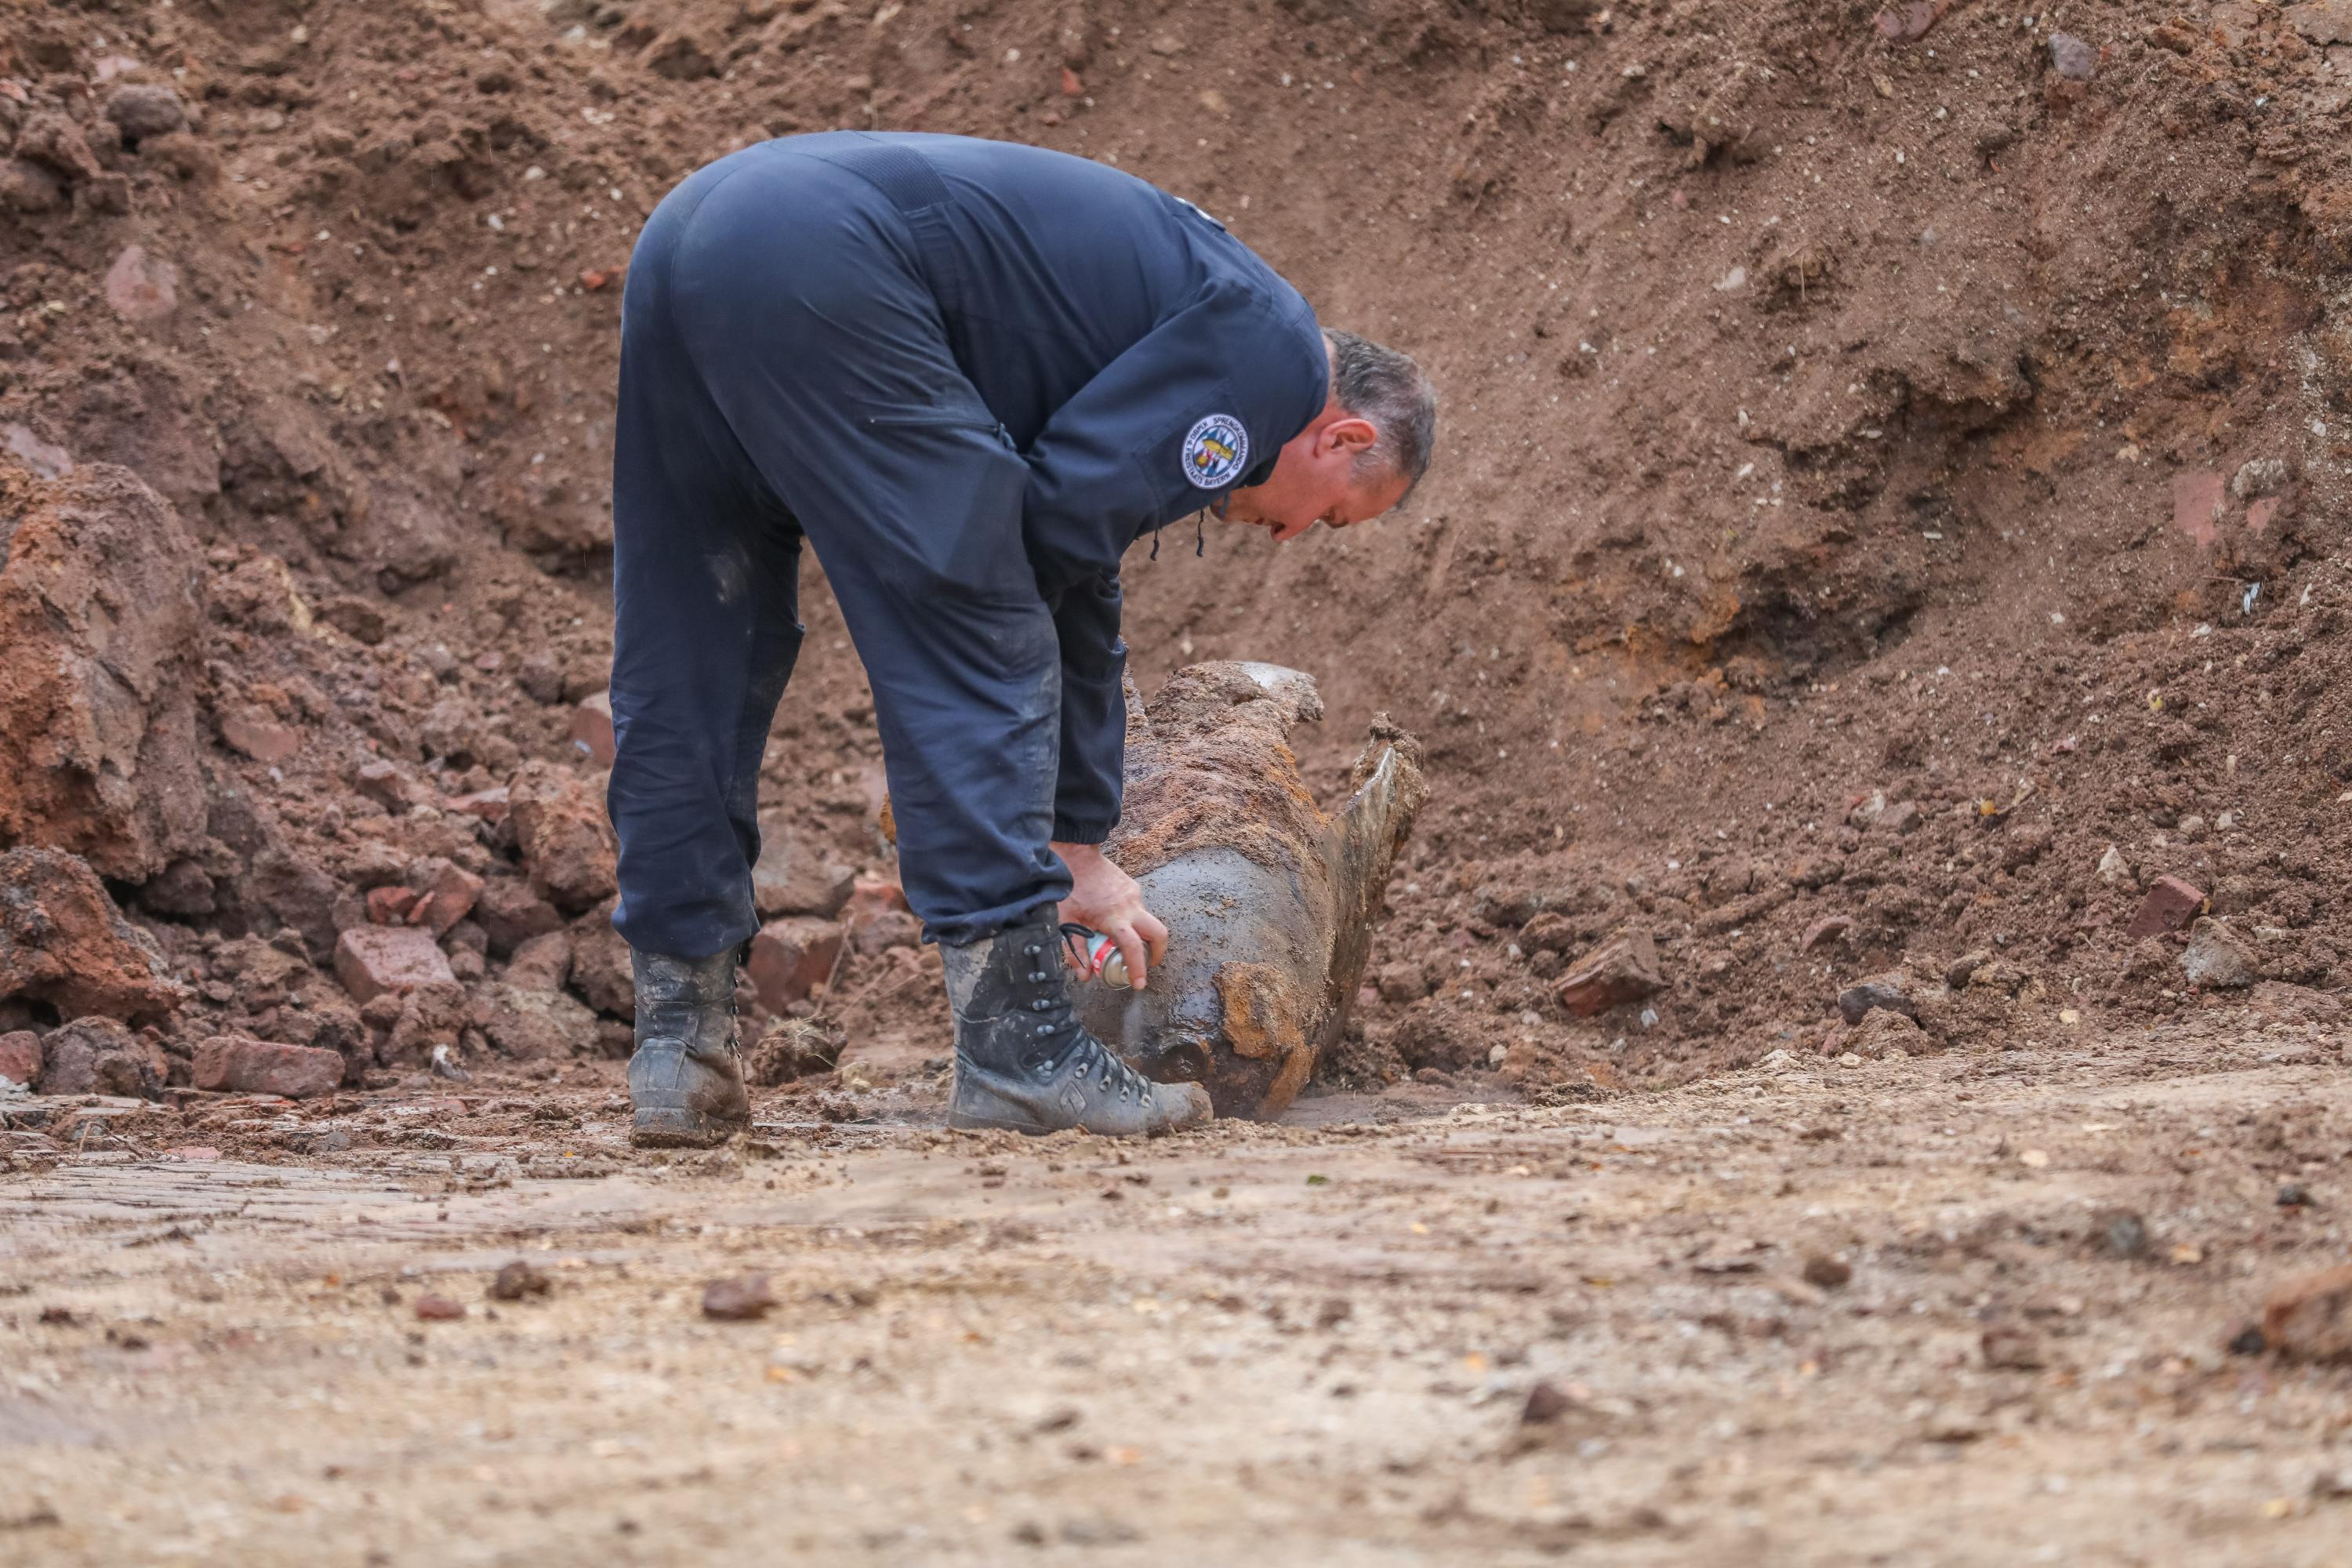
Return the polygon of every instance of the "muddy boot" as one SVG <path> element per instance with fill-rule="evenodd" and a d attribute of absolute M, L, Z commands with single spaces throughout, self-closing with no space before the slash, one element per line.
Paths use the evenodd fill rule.
<path fill-rule="evenodd" d="M 730 948 L 708 958 L 691 961 L 632 950 L 635 1016 L 635 1047 L 627 1069 L 634 1111 L 633 1142 L 639 1147 L 710 1147 L 748 1128 L 751 1113 L 741 1076 L 735 1031 L 734 984 L 737 950 Z"/>
<path fill-rule="evenodd" d="M 1058 928 L 1048 920 L 1039 920 L 964 946 L 942 946 L 947 984 L 955 1021 L 955 1080 L 949 1115 L 950 1127 L 1042 1133 L 1074 1128 L 1102 1135 L 1150 1134 L 1204 1123 L 1213 1114 L 1207 1091 L 1196 1084 L 1156 1085 L 1121 1062 L 1073 1017 Z"/>

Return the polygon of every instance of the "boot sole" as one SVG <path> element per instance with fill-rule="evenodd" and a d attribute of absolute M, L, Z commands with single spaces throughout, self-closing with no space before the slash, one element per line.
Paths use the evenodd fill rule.
<path fill-rule="evenodd" d="M 702 1117 L 646 1119 L 641 1115 L 631 1130 L 631 1145 L 640 1148 L 660 1148 L 672 1147 L 709 1148 L 722 1144 L 750 1129 L 750 1121 L 719 1121 Z"/>
<path fill-rule="evenodd" d="M 1074 1122 L 1066 1127 L 1051 1127 L 1034 1121 L 1017 1121 L 1006 1119 L 961 1113 L 950 1110 L 947 1121 L 948 1128 L 958 1131 L 1003 1131 L 1041 1137 L 1061 1131 L 1083 1131 L 1093 1136 L 1114 1137 L 1157 1137 L 1207 1125 L 1214 1117 L 1206 1117 L 1126 1132 L 1100 1132 Z"/>

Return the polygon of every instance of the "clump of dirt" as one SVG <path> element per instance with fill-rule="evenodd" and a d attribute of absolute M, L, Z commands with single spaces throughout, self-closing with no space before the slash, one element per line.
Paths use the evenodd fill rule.
<path fill-rule="evenodd" d="M 1871 7 L 1664 0 L 1597 7 L 1355 0 L 1314 13 L 1017 1 L 992 9 L 685 5 L 6 5 L 0 40 L 0 842 L 79 857 L 185 1001 L 154 1026 L 167 1089 L 215 1036 L 337 1050 L 353 1086 L 627 1048 L 629 997 L 593 814 L 609 746 L 609 463 L 621 278 L 637 225 L 677 178 L 753 138 L 841 125 L 995 134 L 1103 158 L 1200 202 L 1292 276 L 1326 318 L 1419 353 L 1447 400 L 1438 460 L 1402 515 L 1279 551 L 1238 528 L 1131 564 L 1128 634 L 1140 675 L 1244 658 L 1312 670 L 1332 713 L 1272 822 L 1353 787 L 1351 735 L 1386 711 L 1423 740 L 1432 792 L 1332 1073 L 1559 1095 L 1683 1079 L 1772 1053 L 2024 1039 L 2352 984 L 2344 539 L 2352 342 L 2337 295 L 2352 246 L 2352 65 L 2323 7 L 2220 4 L 2190 28 L 2148 0 L 2081 17 L 1916 5 L 1882 28 Z M 935 966 L 891 900 L 870 701 L 836 614 L 812 584 L 807 647 L 761 769 L 769 839 L 873 890 L 777 896 L 795 952 L 843 955 L 751 1005 L 756 1026 L 823 1009 L 848 1037 L 830 1085 L 927 1079 L 947 1040 Z M 1628 928 L 1652 938 L 1661 988 L 1585 1016 L 1559 983 Z M 2190 886 L 2253 986 L 2192 980 L 2187 922 L 2135 930 L 2161 878 Z M 1857 980 L 1900 970 L 1920 1037 L 1837 1011 Z M 344 940 L 362 925 L 416 931 L 438 959 L 378 973 Z M 0 996 L 0 1035 L 72 1026 L 55 990 Z"/>

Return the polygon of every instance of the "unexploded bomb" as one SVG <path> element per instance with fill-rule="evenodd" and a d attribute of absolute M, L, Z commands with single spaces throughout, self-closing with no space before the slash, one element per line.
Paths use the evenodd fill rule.
<path fill-rule="evenodd" d="M 1425 794 L 1417 741 L 1380 719 L 1354 767 L 1349 796 L 1336 813 L 1324 813 L 1305 785 L 1286 738 L 1295 722 L 1320 719 L 1323 706 L 1309 676 L 1269 664 L 1215 662 L 1181 669 L 1147 706 L 1129 689 L 1124 817 L 1108 853 L 1142 885 L 1147 904 L 1170 928 L 1169 952 L 1141 992 L 1092 984 L 1080 989 L 1079 1016 L 1100 1039 L 1154 1079 L 1203 1082 L 1220 1115 L 1272 1118 L 1289 1105 L 1343 1026 L 1369 956 L 1371 925 L 1383 910 L 1386 883 Z"/>

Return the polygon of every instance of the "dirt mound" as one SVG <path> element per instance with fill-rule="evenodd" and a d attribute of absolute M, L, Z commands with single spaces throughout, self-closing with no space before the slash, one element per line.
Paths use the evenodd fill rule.
<path fill-rule="evenodd" d="M 1902 970 L 1921 1038 L 2059 1037 L 2070 1014 L 2164 1015 L 2227 996 L 2180 969 L 2190 922 L 2134 931 L 2158 878 L 2186 882 L 2263 982 L 2336 990 L 2352 982 L 2342 543 L 2352 336 L 2336 296 L 2352 247 L 2351 52 L 2318 6 L 2213 5 L 2193 28 L 2137 0 L 2063 23 L 1977 6 L 1467 4 L 1402 0 L 1157 11 L 1024 0 L 985 10 L 745 4 L 41 5 L 8 0 L 0 34 L 0 840 L 85 855 L 192 997 L 164 1028 L 175 1076 L 215 1036 L 340 1050 L 356 1077 L 552 1049 L 623 1047 L 627 971 L 604 919 L 595 705 L 610 657 L 607 486 L 620 277 L 638 223 L 676 178 L 751 138 L 841 125 L 969 132 L 1056 145 L 1135 170 L 1213 211 L 1296 279 L 1326 317 L 1420 353 L 1446 396 L 1444 447 L 1407 515 L 1277 552 L 1218 530 L 1129 574 L 1138 679 L 1204 659 L 1271 659 L 1317 675 L 1331 721 L 1298 759 L 1313 795 L 1346 791 L 1354 734 L 1384 710 L 1426 742 L 1432 789 L 1342 1070 L 1357 1078 L 1485 1075 L 1541 1091 L 1682 1077 L 1783 1048 L 1909 1046 L 1836 1003 L 1861 978 Z M 809 643 L 762 771 L 774 835 L 805 861 L 887 880 L 870 702 L 830 604 L 811 594 Z M 945 1042 L 930 960 L 880 894 L 845 910 L 844 962 L 785 1009 L 823 1010 L 849 1037 L 837 1081 L 923 1070 Z M 451 977 L 360 1001 L 329 968 L 345 932 L 368 924 L 432 932 Z M 1587 1016 L 1559 991 L 1605 942 L 1647 936 L 1656 987 Z M 462 919 L 446 913 L 449 872 L 481 884 Z"/>

